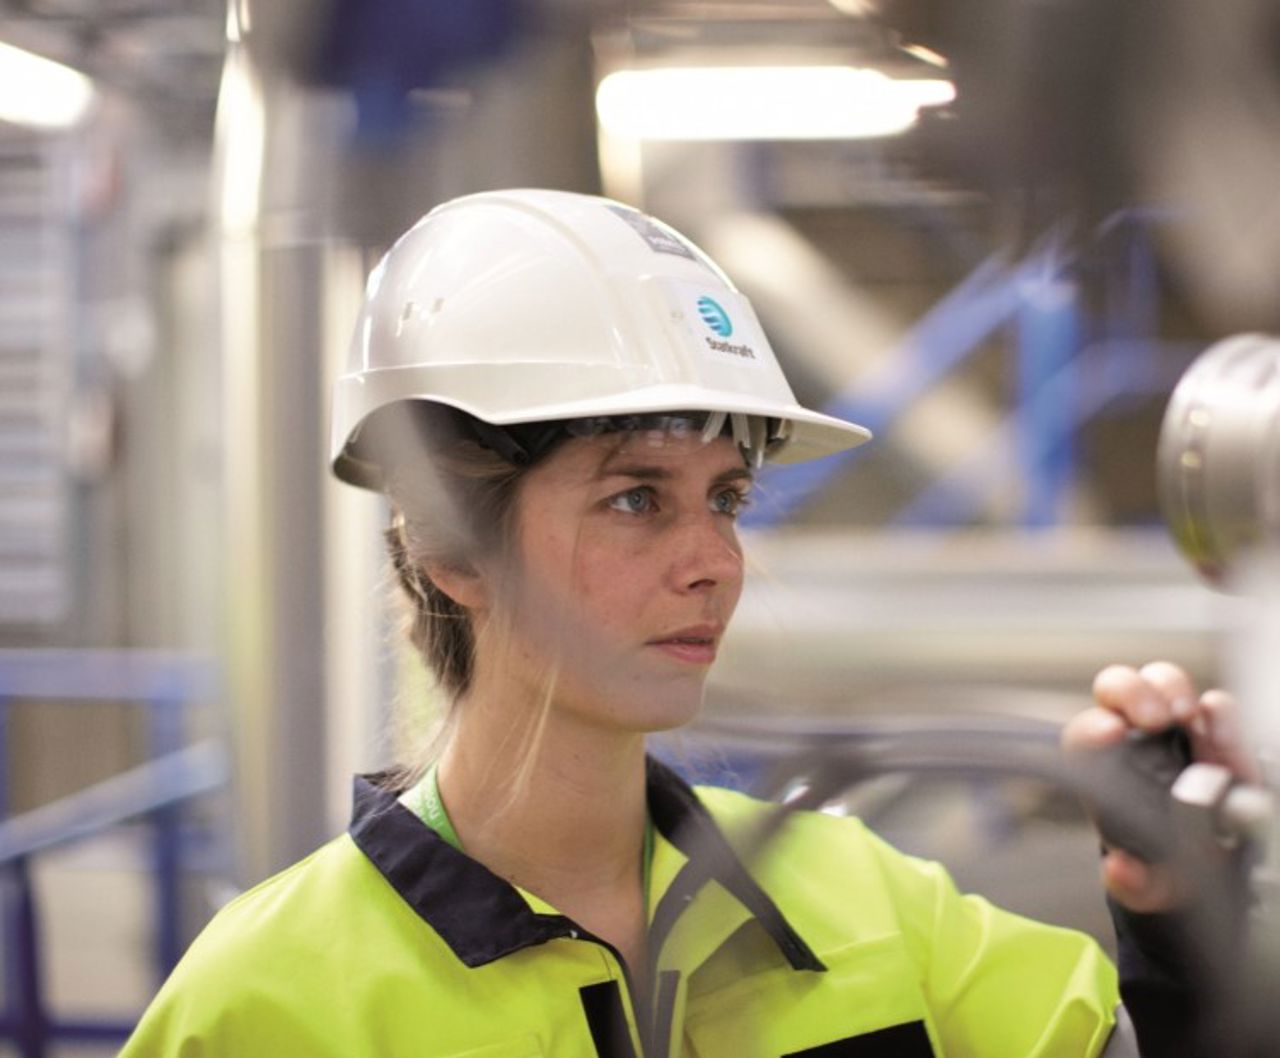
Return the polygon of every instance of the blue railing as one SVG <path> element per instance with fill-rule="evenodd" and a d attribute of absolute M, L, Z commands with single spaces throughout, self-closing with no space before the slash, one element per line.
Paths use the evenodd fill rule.
<path fill-rule="evenodd" d="M 111 1041 L 125 1038 L 133 1021 L 59 1017 L 49 1010 L 44 998 L 38 908 L 30 872 L 30 858 L 44 851 L 103 832 L 132 820 L 143 820 L 149 827 L 155 898 L 154 964 L 158 980 L 177 963 L 183 947 L 179 896 L 182 873 L 182 808 L 187 801 L 225 785 L 230 770 L 224 748 L 215 740 L 185 745 L 186 712 L 191 705 L 213 701 L 217 693 L 216 668 L 205 658 L 165 652 L 69 650 L 0 652 L 0 886 L 0 902 L 5 932 L 5 1007 L 0 1013 L 0 1038 L 14 1042 L 23 1058 L 43 1058 L 50 1041 Z M 12 704 L 17 701 L 65 702 L 84 708 L 100 702 L 131 702 L 146 711 L 148 762 L 17 817 L 10 816 L 9 739 Z"/>
<path fill-rule="evenodd" d="M 1096 230 L 1088 248 L 1068 248 L 1062 231 L 1052 231 L 1019 262 L 997 254 L 985 260 L 916 322 L 878 372 L 863 377 L 823 408 L 828 414 L 862 423 L 878 434 L 886 433 L 918 398 L 958 368 L 995 335 L 1006 335 L 1015 358 L 1017 387 L 1013 410 L 995 429 L 981 459 L 960 461 L 952 472 L 933 481 L 895 515 L 894 525 L 946 525 L 969 521 L 992 487 L 1017 476 L 1024 491 L 1019 523 L 1030 529 L 1060 523 L 1077 473 L 1075 441 L 1083 425 L 1129 395 L 1142 398 L 1168 391 L 1198 348 L 1178 346 L 1157 338 L 1158 282 L 1149 228 L 1169 216 L 1131 208 L 1113 215 Z M 781 523 L 838 476 L 861 449 L 806 463 L 767 466 L 761 474 L 761 503 L 749 510 L 742 524 L 765 529 Z M 1101 261 L 1104 268 L 1105 305 L 1095 314 L 1086 311 L 1081 294 L 1082 278 Z"/>

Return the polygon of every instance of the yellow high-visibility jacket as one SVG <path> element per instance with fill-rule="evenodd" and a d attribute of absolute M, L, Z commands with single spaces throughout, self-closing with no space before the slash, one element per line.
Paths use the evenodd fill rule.
<path fill-rule="evenodd" d="M 1107 1043 L 1119 999 L 1114 969 L 1090 937 L 1002 912 L 979 897 L 959 895 L 942 867 L 900 854 L 852 819 L 797 812 L 749 872 L 733 849 L 773 807 L 725 789 L 688 787 L 669 770 L 651 761 L 648 804 L 657 835 L 650 872 L 651 981 L 631 983 L 616 952 L 536 897 L 513 887 L 445 841 L 375 783 L 358 779 L 353 821 L 348 833 L 227 905 L 198 938 L 144 1016 L 121 1058 L 222 1056 L 226 1058 L 532 1058 L 548 1054 L 568 1058 L 811 1058 L 944 1056 L 954 1058 L 1070 1058 L 1099 1055 Z"/>

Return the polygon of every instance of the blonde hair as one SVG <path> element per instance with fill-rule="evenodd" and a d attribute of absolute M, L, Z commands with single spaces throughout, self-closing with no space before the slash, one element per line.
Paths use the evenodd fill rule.
<path fill-rule="evenodd" d="M 440 710 L 429 720 L 420 701 L 399 701 L 393 729 L 399 760 L 385 780 L 395 788 L 413 784 L 444 749 L 457 719 L 459 706 L 474 683 L 478 637 L 484 636 L 496 656 L 511 642 L 511 614 L 503 590 L 516 572 L 517 504 L 520 483 L 530 467 L 515 464 L 458 429 L 459 415 L 420 402 L 403 407 L 398 415 L 371 426 L 383 457 L 384 488 L 392 507 L 392 518 L 384 536 L 391 567 L 405 603 L 403 631 L 437 685 Z M 545 673 L 533 709 L 514 716 L 505 738 L 523 743 L 516 768 L 501 781 L 507 786 L 503 808 L 515 802 L 527 785 L 555 690 L 555 664 Z M 429 570 L 443 568 L 483 576 L 495 587 L 496 602 L 480 628 L 474 615 L 433 581 Z"/>
<path fill-rule="evenodd" d="M 516 487 L 524 471 L 472 441 L 458 439 L 412 463 L 403 463 L 388 474 L 386 490 L 394 511 L 385 538 L 391 565 L 410 606 L 407 635 L 451 701 L 465 695 L 474 675 L 475 631 L 468 611 L 437 586 L 426 570 L 433 564 L 466 572 L 476 572 L 480 566 L 505 564 L 514 535 Z"/>
<path fill-rule="evenodd" d="M 422 710 L 401 704 L 398 742 L 410 747 L 388 779 L 393 786 L 411 785 L 443 750 L 458 715 L 459 704 L 473 685 L 479 636 L 485 636 L 487 657 L 499 657 L 512 641 L 512 621 L 517 619 L 502 588 L 517 579 L 518 497 L 529 464 L 518 465 L 454 429 L 441 427 L 441 418 L 426 404 L 408 407 L 390 432 L 384 430 L 384 486 L 394 514 L 384 535 L 390 563 L 407 606 L 403 630 L 437 684 L 443 705 L 432 729 L 424 729 Z M 517 765 L 501 781 L 508 788 L 496 815 L 520 798 L 536 761 L 558 682 L 558 661 L 551 657 L 541 678 L 533 708 L 514 712 L 503 741 L 522 742 Z M 428 571 L 434 566 L 484 576 L 495 589 L 495 603 L 480 628 L 471 612 L 436 584 Z M 615 445 L 623 445 L 625 433 L 620 431 Z"/>

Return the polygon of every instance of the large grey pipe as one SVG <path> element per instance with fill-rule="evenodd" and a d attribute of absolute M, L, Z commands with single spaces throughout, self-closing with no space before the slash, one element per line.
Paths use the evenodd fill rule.
<path fill-rule="evenodd" d="M 303 856 L 326 837 L 325 748 L 323 422 L 322 320 L 324 265 L 318 210 L 308 208 L 304 176 L 317 159 L 305 126 L 308 112 L 301 92 L 278 66 L 281 6 L 252 0 L 229 0 L 227 56 L 216 128 L 216 213 L 219 230 L 227 539 L 224 602 L 226 691 L 231 709 L 238 882 L 251 883 Z"/>
<path fill-rule="evenodd" d="M 1221 586 L 1260 550 L 1273 549 L 1280 541 L 1280 338 L 1247 333 L 1223 340 L 1204 352 L 1186 372 L 1175 389 L 1162 424 L 1157 460 L 1159 489 L 1166 522 L 1185 556 L 1210 581 Z"/>

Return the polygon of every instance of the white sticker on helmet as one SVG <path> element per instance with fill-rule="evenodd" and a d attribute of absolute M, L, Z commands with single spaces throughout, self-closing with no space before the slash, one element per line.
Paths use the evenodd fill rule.
<path fill-rule="evenodd" d="M 766 369 L 773 365 L 773 354 L 744 298 L 730 290 L 688 283 L 668 282 L 663 284 L 672 306 L 674 320 L 679 326 L 686 343 L 696 350 L 710 367 L 733 369 Z"/>
<path fill-rule="evenodd" d="M 653 251 L 681 256 L 697 261 L 698 257 L 677 233 L 660 225 L 647 215 L 639 211 L 623 206 L 611 205 L 606 207 L 631 227 L 649 246 Z"/>

